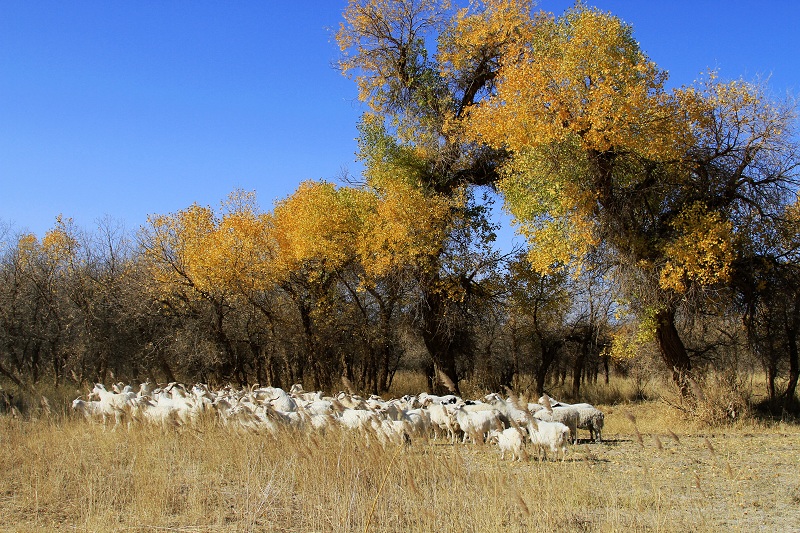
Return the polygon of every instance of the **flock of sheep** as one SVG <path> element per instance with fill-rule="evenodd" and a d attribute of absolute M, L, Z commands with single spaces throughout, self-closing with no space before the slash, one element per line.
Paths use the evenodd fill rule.
<path fill-rule="evenodd" d="M 446 438 L 451 442 L 488 442 L 496 444 L 504 457 L 507 452 L 517 461 L 527 457 L 526 443 L 530 442 L 540 458 L 566 456 L 567 444 L 577 442 L 578 429 L 588 430 L 593 441 L 600 442 L 604 417 L 603 412 L 589 404 L 566 404 L 542 395 L 537 403 L 522 402 L 512 394 L 505 398 L 494 392 L 479 400 L 465 400 L 455 395 L 437 396 L 425 393 L 388 400 L 375 396 L 364 398 L 351 393 L 341 392 L 333 398 L 320 392 L 305 392 L 300 385 L 294 385 L 289 392 L 277 387 L 225 388 L 215 391 L 200 383 L 189 388 L 176 382 L 159 388 L 146 382 L 135 392 L 132 386 L 119 383 L 110 390 L 97 383 L 86 399 L 74 399 L 72 409 L 89 420 L 101 420 L 105 426 L 113 423 L 114 429 L 125 423 L 128 427 L 135 423 L 152 424 L 164 428 L 196 425 L 203 420 L 215 420 L 227 428 L 275 434 L 288 430 L 324 432 L 335 427 L 361 432 L 385 446 L 390 443 L 410 443 L 413 439 Z"/>

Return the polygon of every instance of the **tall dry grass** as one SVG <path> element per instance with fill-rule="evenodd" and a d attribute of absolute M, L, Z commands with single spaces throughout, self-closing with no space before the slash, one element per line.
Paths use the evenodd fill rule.
<path fill-rule="evenodd" d="M 210 421 L 198 428 L 166 431 L 143 427 L 113 432 L 53 409 L 49 416 L 39 409 L 37 418 L 0 416 L 0 531 L 429 531 L 579 531 L 741 531 L 766 525 L 776 530 L 790 530 L 794 519 L 800 528 L 799 433 L 798 426 L 747 419 L 711 432 L 702 421 L 686 418 L 662 401 L 601 404 L 607 415 L 603 444 L 583 442 L 571 448 L 566 461 L 502 461 L 492 445 L 449 445 L 442 441 L 416 441 L 408 445 L 383 448 L 359 435 L 333 430 L 324 435 L 289 433 L 277 437 L 227 430 Z M 397 395 L 422 389 L 418 377 L 408 375 L 395 382 Z"/>
<path fill-rule="evenodd" d="M 205 431 L 163 434 L 145 429 L 113 433 L 80 423 L 9 422 L 3 421 L 3 451 L 0 460 L 4 489 L 0 506 L 6 524 L 23 529 L 75 528 L 86 531 L 178 529 L 225 531 L 278 531 L 488 531 L 534 529 L 573 531 L 576 524 L 598 520 L 588 504 L 593 500 L 583 478 L 588 472 L 582 463 L 529 463 L 522 465 L 499 463 L 486 447 L 446 446 L 423 444 L 386 449 L 365 445 L 362 439 L 338 432 L 318 439 L 294 435 L 274 439 L 252 434 L 229 435 L 214 427 Z M 564 509 L 573 509 L 564 521 Z"/>

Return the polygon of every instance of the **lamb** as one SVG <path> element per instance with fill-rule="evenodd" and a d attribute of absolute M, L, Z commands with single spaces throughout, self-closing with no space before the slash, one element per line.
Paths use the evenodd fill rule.
<path fill-rule="evenodd" d="M 513 460 L 521 461 L 525 455 L 524 448 L 524 434 L 522 430 L 518 428 L 511 427 L 501 431 L 494 429 L 489 431 L 487 440 L 497 444 L 501 452 L 501 459 L 504 459 L 505 453 L 510 452 Z"/>

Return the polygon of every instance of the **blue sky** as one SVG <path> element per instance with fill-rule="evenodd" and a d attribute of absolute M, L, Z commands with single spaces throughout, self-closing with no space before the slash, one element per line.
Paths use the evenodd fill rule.
<path fill-rule="evenodd" d="M 108 216 L 133 230 L 145 223 L 148 214 L 175 212 L 195 202 L 216 207 L 234 189 L 256 190 L 262 209 L 291 193 L 305 179 L 336 180 L 344 169 L 355 172 L 356 122 L 361 112 L 354 84 L 332 68 L 338 51 L 329 28 L 337 28 L 346 0 L 248 1 L 46 1 L 0 0 L 0 224 L 42 236 L 60 214 L 74 219 L 79 226 L 92 230 L 99 219 Z M 800 21 L 800 1 L 692 1 L 599 0 L 588 3 L 615 14 L 633 25 L 635 37 L 654 62 L 671 73 L 671 85 L 689 84 L 708 68 L 718 68 L 723 78 L 768 76 L 775 95 L 800 94 L 800 47 L 796 42 Z M 541 0 L 539 8 L 561 14 L 573 1 Z"/>

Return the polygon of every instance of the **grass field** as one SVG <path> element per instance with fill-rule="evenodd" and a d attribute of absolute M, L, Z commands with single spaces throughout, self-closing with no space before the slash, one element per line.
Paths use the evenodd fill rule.
<path fill-rule="evenodd" d="M 650 401 L 598 406 L 607 414 L 603 443 L 582 442 L 572 447 L 565 461 L 503 461 L 492 445 L 453 445 L 440 441 L 417 441 L 405 446 L 367 446 L 363 437 L 338 431 L 319 435 L 284 434 L 277 438 L 249 433 L 232 433 L 213 424 L 198 428 L 165 432 L 143 427 L 113 432 L 61 414 L 39 419 L 0 417 L 0 531 L 424 531 L 554 531 L 800 531 L 800 426 L 747 419 L 715 430 L 686 419 L 662 401 Z"/>

